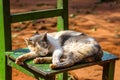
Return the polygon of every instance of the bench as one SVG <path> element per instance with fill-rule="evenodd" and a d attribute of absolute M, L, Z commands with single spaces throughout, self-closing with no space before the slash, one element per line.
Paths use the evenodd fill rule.
<path fill-rule="evenodd" d="M 16 58 L 17 57 L 29 51 L 28 49 L 24 48 L 25 49 L 12 50 L 11 26 L 11 23 L 25 21 L 38 19 L 43 18 L 48 18 L 57 16 L 58 18 L 57 26 L 58 30 L 67 30 L 68 28 L 68 0 L 57 0 L 57 9 L 45 10 L 39 11 L 41 10 L 36 11 L 21 13 L 14 14 L 10 14 L 10 0 L 0 0 L 0 6 L 1 4 L 0 11 L 0 47 L 0 64 L 1 62 L 0 69 L 0 80 L 12 80 L 12 67 L 13 67 L 31 76 L 36 78 L 37 79 L 41 80 L 45 79 L 46 80 L 55 80 L 55 78 L 57 78 L 59 80 L 67 80 L 68 76 L 68 71 L 80 68 L 82 68 L 94 65 L 98 65 L 103 66 L 103 80 L 113 80 L 114 78 L 114 74 L 115 62 L 118 58 L 118 57 L 110 53 L 106 52 L 104 52 L 104 55 L 101 61 L 89 63 L 80 63 L 68 68 L 57 70 L 52 70 L 49 68 L 49 64 L 33 64 L 32 60 L 27 60 L 25 63 L 25 65 L 21 66 L 18 65 L 14 62 Z M 55 77 L 56 75 L 57 77 Z"/>

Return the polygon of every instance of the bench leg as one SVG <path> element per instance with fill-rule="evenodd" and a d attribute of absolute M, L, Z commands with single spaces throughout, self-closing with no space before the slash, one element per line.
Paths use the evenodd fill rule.
<path fill-rule="evenodd" d="M 103 64 L 103 71 L 102 80 L 114 80 L 114 73 L 115 65 L 115 61 L 113 61 Z"/>
<path fill-rule="evenodd" d="M 56 75 L 56 80 L 68 80 L 68 72 L 66 71 L 61 73 L 60 73 Z"/>
<path fill-rule="evenodd" d="M 63 72 L 63 80 L 68 80 L 68 73 L 67 72 Z"/>
<path fill-rule="evenodd" d="M 6 66 L 6 80 L 12 80 L 12 68 L 10 66 Z"/>
<path fill-rule="evenodd" d="M 50 75 L 52 76 L 48 76 L 44 79 L 47 80 L 55 80 L 55 75 Z"/>
<path fill-rule="evenodd" d="M 8 66 L 8 59 L 5 55 L 6 61 L 6 80 L 12 80 L 12 67 Z"/>

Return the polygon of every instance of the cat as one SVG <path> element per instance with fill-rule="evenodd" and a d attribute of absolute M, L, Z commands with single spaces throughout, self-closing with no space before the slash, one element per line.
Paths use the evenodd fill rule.
<path fill-rule="evenodd" d="M 49 66 L 53 69 L 56 69 L 69 67 L 74 65 L 75 63 L 86 62 L 91 62 L 101 60 L 103 53 L 101 46 L 98 43 L 95 39 L 83 33 L 69 30 L 64 30 L 66 31 L 62 31 L 50 33 L 43 33 L 39 34 L 38 32 L 33 36 L 28 39 L 25 39 L 27 45 L 30 52 L 26 54 L 20 56 L 16 59 L 16 63 L 22 65 L 24 61 L 28 59 L 35 58 L 33 61 L 35 63 L 42 63 L 49 62 L 53 63 Z M 47 57 L 45 56 L 49 54 L 51 54 L 51 57 Z"/>

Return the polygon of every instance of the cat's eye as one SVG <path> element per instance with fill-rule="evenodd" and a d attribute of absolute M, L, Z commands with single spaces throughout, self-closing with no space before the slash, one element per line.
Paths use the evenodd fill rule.
<path fill-rule="evenodd" d="M 32 39 L 29 39 L 29 41 L 32 41 Z"/>
<path fill-rule="evenodd" d="M 46 42 L 40 42 L 40 46 L 45 47 L 43 48 L 47 48 L 48 47 Z"/>
<path fill-rule="evenodd" d="M 46 44 L 43 45 L 45 46 L 43 47 L 48 48 L 48 45 Z"/>

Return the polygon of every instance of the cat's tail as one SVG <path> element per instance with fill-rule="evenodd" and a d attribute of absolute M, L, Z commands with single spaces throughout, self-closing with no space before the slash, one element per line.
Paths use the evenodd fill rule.
<path fill-rule="evenodd" d="M 70 52 L 66 59 L 65 60 L 65 61 L 55 64 L 51 64 L 50 67 L 53 69 L 59 69 L 69 67 L 73 65 L 74 65 L 75 61 L 74 63 L 73 57 L 73 53 L 71 52 Z"/>

